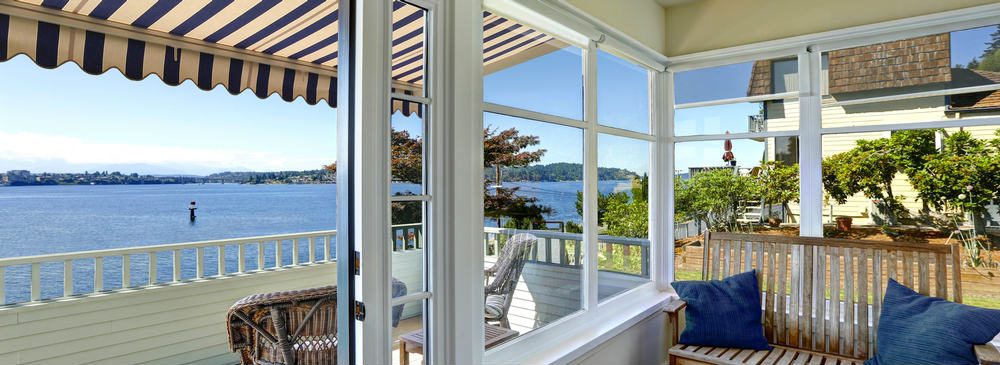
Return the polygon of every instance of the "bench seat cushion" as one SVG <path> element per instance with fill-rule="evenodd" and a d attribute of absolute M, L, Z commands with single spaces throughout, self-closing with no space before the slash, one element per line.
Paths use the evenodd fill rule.
<path fill-rule="evenodd" d="M 706 347 L 686 345 L 677 345 L 669 350 L 670 364 L 682 365 L 689 364 L 747 365 L 785 364 L 850 365 L 861 365 L 863 360 L 843 357 L 781 346 L 774 346 L 769 350 L 755 350 L 719 347 Z"/>

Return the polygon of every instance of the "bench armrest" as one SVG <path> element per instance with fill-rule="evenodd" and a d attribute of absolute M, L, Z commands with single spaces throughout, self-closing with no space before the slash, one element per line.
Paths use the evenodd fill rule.
<path fill-rule="evenodd" d="M 976 345 L 974 349 L 980 365 L 1000 365 L 1000 351 L 997 347 L 992 344 L 985 344 L 981 345 Z"/>
<path fill-rule="evenodd" d="M 663 310 L 668 315 L 669 334 L 671 342 L 668 347 L 671 347 L 677 344 L 681 330 L 683 317 L 681 314 L 683 310 L 687 305 L 687 303 L 680 299 L 675 299 L 666 305 Z"/>

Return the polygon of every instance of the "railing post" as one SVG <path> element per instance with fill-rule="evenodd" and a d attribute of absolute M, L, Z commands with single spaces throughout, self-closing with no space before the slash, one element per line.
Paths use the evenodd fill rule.
<path fill-rule="evenodd" d="M 196 256 L 196 279 L 200 279 L 204 277 L 204 262 L 205 254 L 204 247 L 198 247 L 196 251 L 197 251 Z"/>
<path fill-rule="evenodd" d="M 582 240 L 575 240 L 574 243 L 574 265 L 579 266 L 583 265 L 582 264 L 581 255 L 581 250 Z"/>
<path fill-rule="evenodd" d="M 327 235 L 323 236 L 324 259 L 326 262 L 330 262 L 331 260 L 330 240 L 330 236 Z"/>
<path fill-rule="evenodd" d="M 153 285 L 157 283 L 158 270 L 157 265 L 158 258 L 156 252 L 149 252 L 149 266 L 148 273 L 149 271 L 148 285 Z"/>
<path fill-rule="evenodd" d="M 298 266 L 300 261 L 299 256 L 299 240 L 295 238 L 290 239 L 292 246 L 292 265 L 294 266 Z"/>
<path fill-rule="evenodd" d="M 103 290 L 103 257 L 95 257 L 95 261 L 94 266 L 95 270 L 94 275 L 94 291 L 95 293 L 99 292 Z"/>
<path fill-rule="evenodd" d="M 282 260 L 283 262 L 282 255 L 282 240 L 278 239 L 276 240 L 275 241 L 275 268 L 279 268 L 283 266 Z"/>
<path fill-rule="evenodd" d="M 64 279 L 63 277 L 64 285 L 64 291 L 63 296 L 73 296 L 73 269 L 72 260 L 64 260 Z"/>
<path fill-rule="evenodd" d="M 649 246 L 647 245 L 640 246 L 641 260 L 641 275 L 645 277 L 649 277 Z"/>
<path fill-rule="evenodd" d="M 5 275 L 6 267 L 0 266 L 0 306 L 2 306 L 6 304 L 5 293 Z"/>
<path fill-rule="evenodd" d="M 31 301 L 36 301 L 40 300 L 41 295 L 40 294 L 40 263 L 33 263 L 31 266 L 31 278 L 30 297 Z"/>
<path fill-rule="evenodd" d="M 566 264 L 568 261 L 566 247 L 565 248 L 566 241 L 562 239 L 559 239 L 558 242 L 559 242 L 558 246 L 559 252 L 559 264 Z"/>
<path fill-rule="evenodd" d="M 225 261 L 226 260 L 225 255 L 225 245 L 219 245 L 217 249 L 218 253 L 217 262 L 218 267 L 217 272 L 220 277 L 226 274 Z"/>
<path fill-rule="evenodd" d="M 242 274 L 243 273 L 245 272 L 245 248 L 243 243 L 239 243 L 237 246 L 238 250 L 238 273 Z"/>
<path fill-rule="evenodd" d="M 173 282 L 180 282 L 182 279 L 181 262 L 182 256 L 181 258 L 182 253 L 180 249 L 174 249 L 173 252 Z"/>
<path fill-rule="evenodd" d="M 129 254 L 124 254 L 126 255 L 122 255 L 122 282 L 121 284 L 123 289 L 131 286 L 131 281 L 130 283 L 131 275 L 130 271 L 131 269 L 130 265 L 131 258 Z"/>
<path fill-rule="evenodd" d="M 315 261 L 315 241 L 314 237 L 309 237 L 308 240 L 308 246 L 309 244 L 308 251 L 308 258 L 307 263 L 314 263 Z"/>
<path fill-rule="evenodd" d="M 265 260 L 265 243 L 262 241 L 257 243 L 258 247 L 257 266 L 257 270 L 260 271 L 264 270 Z"/>

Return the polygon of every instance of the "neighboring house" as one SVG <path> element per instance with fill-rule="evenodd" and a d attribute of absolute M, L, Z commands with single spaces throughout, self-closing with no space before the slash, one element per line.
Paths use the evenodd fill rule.
<path fill-rule="evenodd" d="M 824 54 L 821 87 L 823 94 L 823 128 L 921 122 L 1000 115 L 1000 90 L 948 96 L 937 96 L 866 104 L 842 105 L 838 103 L 852 100 L 1000 83 L 1000 72 L 996 72 L 955 67 L 951 56 L 951 35 L 946 33 L 833 51 Z M 798 85 L 797 60 L 758 61 L 754 64 L 747 95 L 752 96 L 795 91 Z M 762 116 L 748 116 L 749 131 L 798 129 L 798 100 L 766 101 Z M 841 215 L 854 217 L 857 224 L 871 223 L 872 202 L 860 193 L 843 204 L 830 201 L 823 212 L 827 220 Z M 767 143 L 765 158 L 792 164 L 798 162 L 798 137 L 778 137 L 758 140 Z M 887 137 L 891 132 L 874 132 L 823 136 L 823 157 L 850 150 L 857 140 Z M 922 203 L 915 200 L 916 192 L 901 174 L 893 183 L 894 194 L 905 196 L 905 205 L 912 211 L 920 210 Z M 992 138 L 998 126 L 963 127 L 977 138 Z M 798 206 L 792 206 L 792 216 L 798 216 Z"/>

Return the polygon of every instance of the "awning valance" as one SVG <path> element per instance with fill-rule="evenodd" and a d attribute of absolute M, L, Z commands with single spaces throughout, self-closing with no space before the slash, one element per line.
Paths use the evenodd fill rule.
<path fill-rule="evenodd" d="M 189 80 L 205 91 L 220 86 L 235 94 L 249 90 L 262 99 L 275 94 L 288 101 L 300 98 L 311 104 L 323 102 L 336 107 L 336 77 L 338 37 L 338 2 L 315 0 L 212 1 L 204 0 L 182 1 L 175 0 L 139 1 L 107 0 L 7 0 L 0 2 L 0 62 L 22 53 L 43 67 L 52 68 L 72 61 L 88 73 L 99 74 L 115 68 L 129 79 L 138 80 L 154 75 L 172 86 Z M 421 95 L 424 81 L 425 10 L 396 0 L 393 6 L 392 76 L 394 93 Z M 488 72 L 551 51 L 558 42 L 549 36 L 494 14 L 484 13 L 484 64 Z M 392 109 L 408 115 L 422 110 L 414 103 L 394 99 Z"/>

